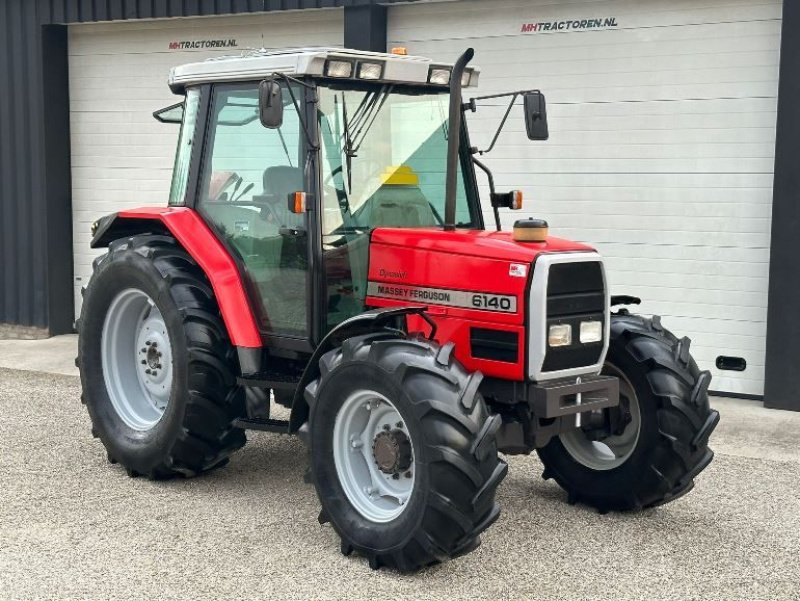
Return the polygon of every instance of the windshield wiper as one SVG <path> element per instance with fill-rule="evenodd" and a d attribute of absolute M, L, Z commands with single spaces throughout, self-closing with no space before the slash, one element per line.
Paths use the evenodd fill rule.
<path fill-rule="evenodd" d="M 348 191 L 352 191 L 352 159 L 357 157 L 359 151 L 376 120 L 381 110 L 385 104 L 394 86 L 384 86 L 377 92 L 370 92 L 365 95 L 358 107 L 351 121 L 347 113 L 346 98 L 344 92 L 342 96 L 344 139 L 344 148 L 348 178 Z"/>

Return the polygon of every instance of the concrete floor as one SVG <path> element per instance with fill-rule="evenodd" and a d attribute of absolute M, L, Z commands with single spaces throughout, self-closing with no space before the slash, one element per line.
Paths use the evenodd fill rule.
<path fill-rule="evenodd" d="M 800 599 L 800 458 L 796 443 L 800 414 L 766 410 L 752 402 L 714 399 L 723 419 L 711 442 L 718 455 L 689 495 L 667 506 L 637 514 L 601 516 L 585 507 L 566 505 L 564 493 L 552 482 L 540 480 L 541 464 L 533 457 L 510 457 L 510 473 L 498 492 L 504 513 L 483 538 L 483 545 L 469 556 L 412 576 L 370 571 L 362 558 L 341 556 L 333 529 L 317 524 L 318 505 L 313 489 L 301 480 L 306 467 L 304 446 L 296 439 L 266 434 L 249 434 L 249 443 L 224 469 L 202 478 L 158 483 L 128 478 L 120 467 L 107 464 L 102 446 L 89 435 L 89 419 L 79 400 L 79 380 L 70 376 L 0 369 L 0 598 L 182 599 L 562 599 L 676 599 L 767 600 Z"/>
<path fill-rule="evenodd" d="M 35 340 L 19 339 L 0 339 L 0 368 L 18 369 L 64 375 L 71 375 L 78 376 L 79 372 L 74 362 L 77 354 L 77 344 L 78 336 L 73 334 Z"/>

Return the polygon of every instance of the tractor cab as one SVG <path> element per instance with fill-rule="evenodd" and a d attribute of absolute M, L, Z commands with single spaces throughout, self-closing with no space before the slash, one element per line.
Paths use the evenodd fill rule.
<path fill-rule="evenodd" d="M 319 48 L 287 52 L 262 51 L 239 57 L 210 60 L 175 68 L 169 77 L 172 90 L 184 95 L 182 126 L 169 205 L 195 208 L 237 259 L 249 287 L 261 332 L 274 343 L 285 342 L 289 347 L 309 351 L 335 326 L 365 310 L 370 234 L 378 228 L 485 229 L 468 134 L 458 118 L 455 128 L 450 125 L 451 98 L 456 98 L 461 111 L 461 89 L 478 85 L 479 69 L 462 68 L 457 82 L 452 81 L 453 66 L 411 56 Z M 447 175 L 450 151 L 455 157 L 452 216 L 447 220 Z M 161 119 L 169 112 L 175 120 L 177 105 L 156 113 Z"/>

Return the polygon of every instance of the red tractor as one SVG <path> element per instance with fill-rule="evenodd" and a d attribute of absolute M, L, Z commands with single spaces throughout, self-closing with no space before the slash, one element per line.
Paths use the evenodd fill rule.
<path fill-rule="evenodd" d="M 102 218 L 93 227 L 92 248 L 109 248 L 95 263 L 78 326 L 82 398 L 110 461 L 149 479 L 196 475 L 224 465 L 246 441 L 246 428 L 300 435 L 310 448 L 310 475 L 321 504 L 320 522 L 330 522 L 341 538 L 341 551 L 367 556 L 370 566 L 410 571 L 470 552 L 500 513 L 494 496 L 508 469 L 498 454 L 539 454 L 545 473 L 567 491 L 568 499 L 605 511 L 638 509 L 666 503 L 686 493 L 713 456 L 707 441 L 719 418 L 708 403 L 709 372 L 699 370 L 689 351 L 689 339 L 675 337 L 659 321 L 610 308 L 639 301 L 630 297 L 610 297 L 602 257 L 587 245 L 549 236 L 545 221 L 519 220 L 511 233 L 500 231 L 499 210 L 521 208 L 521 193 L 497 193 L 491 171 L 478 159 L 462 117 L 489 101 L 508 103 L 492 147 L 515 105 L 522 105 L 529 140 L 548 138 L 545 98 L 536 90 L 462 100 L 462 88 L 477 85 L 479 70 L 469 67 L 470 49 L 453 66 L 404 55 L 314 48 L 210 60 L 173 69 L 169 83 L 182 102 L 154 114 L 159 120 L 181 124 L 168 206 L 124 211 Z M 475 166 L 487 175 L 497 232 L 485 229 Z M 289 420 L 276 420 L 269 410 L 277 403 L 290 409 Z"/>

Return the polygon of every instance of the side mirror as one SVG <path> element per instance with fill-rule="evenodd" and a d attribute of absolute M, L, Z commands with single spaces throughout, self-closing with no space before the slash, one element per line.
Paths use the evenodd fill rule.
<path fill-rule="evenodd" d="M 273 79 L 264 79 L 259 86 L 259 114 L 262 125 L 266 128 L 272 129 L 276 129 L 280 128 L 283 122 L 283 113 L 284 109 L 281 85 Z"/>
<path fill-rule="evenodd" d="M 524 94 L 524 106 L 527 135 L 530 140 L 547 140 L 549 135 L 546 111 L 546 103 L 544 95 L 540 91 L 535 91 Z"/>

